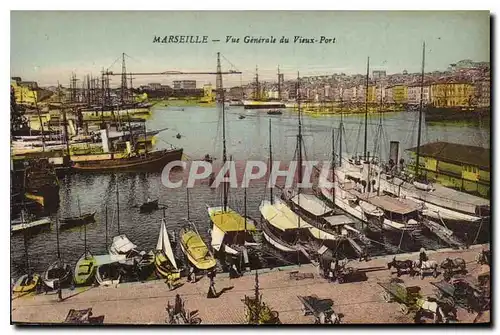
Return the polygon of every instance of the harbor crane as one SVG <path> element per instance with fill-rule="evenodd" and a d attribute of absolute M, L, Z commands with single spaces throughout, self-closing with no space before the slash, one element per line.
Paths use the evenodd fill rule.
<path fill-rule="evenodd" d="M 218 101 L 222 100 L 221 96 L 222 80 L 222 75 L 229 75 L 242 74 L 242 71 L 231 70 L 222 72 L 221 69 L 220 57 L 220 53 L 218 51 L 217 56 L 217 71 L 190 71 L 186 72 L 182 71 L 175 71 L 153 72 L 144 72 L 126 73 L 125 60 L 125 53 L 122 54 L 123 60 L 121 73 L 115 73 L 112 71 L 107 70 L 102 72 L 103 78 L 105 75 L 108 79 L 110 75 L 111 76 L 122 76 L 122 100 L 125 95 L 126 85 L 126 76 L 138 76 L 173 75 L 171 76 L 180 75 L 217 75 L 216 85 L 216 89 L 218 97 Z"/>
<path fill-rule="evenodd" d="M 135 76 L 138 75 L 144 75 L 148 76 L 157 75 L 216 75 L 220 74 L 223 75 L 242 74 L 242 72 L 233 70 L 229 70 L 231 71 L 219 72 L 190 72 L 176 71 L 154 72 L 148 72 L 128 73 L 125 74 Z M 120 76 L 123 74 L 121 73 L 115 73 L 111 71 L 107 71 L 103 73 L 105 75 L 116 76 Z"/>

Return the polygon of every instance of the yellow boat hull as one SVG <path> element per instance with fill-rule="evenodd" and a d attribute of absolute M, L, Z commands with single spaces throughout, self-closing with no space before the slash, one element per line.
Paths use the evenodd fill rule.
<path fill-rule="evenodd" d="M 181 275 L 180 274 L 180 270 L 176 269 L 168 269 L 163 266 L 163 265 L 167 260 L 167 258 L 161 253 L 157 253 L 155 256 L 155 266 L 157 274 L 162 277 L 174 281 L 180 279 Z"/>
<path fill-rule="evenodd" d="M 28 280 L 28 275 L 24 275 L 19 278 L 15 284 L 13 288 L 13 292 L 16 293 L 21 293 L 34 291 L 40 281 L 40 276 L 37 274 L 35 274 L 31 276 L 31 280 Z"/>
<path fill-rule="evenodd" d="M 181 248 L 183 252 L 187 257 L 190 263 L 194 265 L 197 269 L 202 270 L 207 270 L 212 268 L 216 266 L 216 260 L 210 253 L 207 246 L 205 244 L 202 239 L 195 231 L 191 230 L 182 229 L 180 234 L 181 244 Z"/>
<path fill-rule="evenodd" d="M 44 206 L 44 198 L 45 197 L 36 195 L 29 193 L 25 193 L 25 196 L 26 198 L 34 201 L 42 206 Z"/>

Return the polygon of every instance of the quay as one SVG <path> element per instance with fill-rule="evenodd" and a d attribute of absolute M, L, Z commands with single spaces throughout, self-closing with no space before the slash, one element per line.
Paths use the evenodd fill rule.
<path fill-rule="evenodd" d="M 141 283 L 130 283 L 120 284 L 115 287 L 85 287 L 72 290 L 66 289 L 62 291 L 63 302 L 58 301 L 57 293 L 35 294 L 13 297 L 11 319 L 15 324 L 32 323 L 60 323 L 64 321 L 70 309 L 81 309 L 92 308 L 94 316 L 104 316 L 104 324 L 164 324 L 167 317 L 166 307 L 168 300 L 172 304 L 177 293 L 181 296 L 188 311 L 196 311 L 204 324 L 245 324 L 244 304 L 242 300 L 245 295 L 253 296 L 255 283 L 255 271 L 233 280 L 225 274 L 216 275 L 215 284 L 217 292 L 223 292 L 218 298 L 208 299 L 209 278 L 204 277 L 195 283 L 185 283 L 171 292 L 164 281 L 159 280 Z M 368 269 L 366 281 L 339 284 L 329 282 L 319 276 L 317 268 L 310 264 L 285 268 L 259 270 L 259 286 L 264 302 L 279 313 L 279 319 L 284 324 L 314 324 L 314 316 L 304 316 L 303 307 L 297 295 L 316 295 L 321 299 L 332 299 L 335 313 L 343 315 L 341 323 L 346 324 L 397 323 L 414 323 L 411 315 L 404 315 L 399 311 L 397 303 L 386 303 L 382 297 L 383 289 L 376 283 L 396 276 L 386 265 L 394 256 L 388 255 L 365 261 L 352 261 L 347 265 L 359 270 Z M 446 258 L 464 258 L 469 275 L 476 276 L 482 267 L 475 262 L 475 258 L 484 245 L 474 245 L 464 250 L 443 249 L 427 252 L 428 258 L 439 263 Z M 429 283 L 442 280 L 442 274 L 437 278 L 402 275 L 405 284 L 420 286 L 422 295 L 428 297 L 434 295 L 434 287 Z M 485 311 L 480 315 L 458 308 L 457 317 L 459 323 L 490 323 L 490 311 Z M 313 274 L 315 278 L 294 279 L 289 275 L 294 271 Z M 418 260 L 418 253 L 396 255 L 398 260 Z M 426 323 L 433 320 L 423 318 Z"/>

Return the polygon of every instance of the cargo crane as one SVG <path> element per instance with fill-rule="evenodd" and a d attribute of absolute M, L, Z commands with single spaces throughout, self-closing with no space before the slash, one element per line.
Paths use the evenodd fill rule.
<path fill-rule="evenodd" d="M 218 98 L 217 100 L 221 101 L 222 75 L 231 75 L 242 74 L 242 71 L 231 70 L 222 72 L 220 64 L 220 53 L 217 53 L 217 71 L 213 72 L 214 71 L 175 71 L 153 72 L 129 72 L 128 74 L 122 70 L 122 73 L 115 73 L 112 71 L 107 70 L 102 72 L 102 75 L 107 77 L 110 76 L 122 76 L 122 90 L 126 90 L 126 76 L 151 76 L 162 75 L 166 76 L 185 75 L 217 75 L 216 90 Z M 124 58 L 125 54 L 123 54 L 123 65 L 125 62 Z M 125 68 L 124 64 L 121 68 Z"/>

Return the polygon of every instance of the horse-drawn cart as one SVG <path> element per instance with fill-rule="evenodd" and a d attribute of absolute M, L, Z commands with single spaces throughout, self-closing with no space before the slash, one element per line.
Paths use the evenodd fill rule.
<path fill-rule="evenodd" d="M 387 302 L 395 302 L 399 303 L 399 307 L 401 312 L 406 315 L 407 314 L 418 311 L 420 308 L 417 304 L 417 300 L 421 297 L 420 292 L 421 288 L 417 286 L 405 286 L 402 280 L 392 279 L 388 282 L 378 282 L 377 284 L 383 288 L 384 290 L 382 297 Z"/>
<path fill-rule="evenodd" d="M 411 312 L 414 313 L 415 321 L 418 323 L 422 316 L 427 314 L 431 314 L 435 323 L 442 322 L 448 322 L 451 320 L 456 319 L 456 313 L 453 307 L 431 298 L 426 299 L 421 296 L 419 286 L 405 286 L 402 280 L 395 278 L 388 282 L 378 283 L 384 290 L 383 295 L 383 299 L 387 302 L 395 302 L 399 303 L 399 308 L 402 313 L 406 315 Z"/>
<path fill-rule="evenodd" d="M 474 312 L 480 312 L 489 308 L 490 300 L 489 294 L 481 287 L 477 286 L 473 281 L 464 277 L 454 277 L 448 283 L 444 280 L 437 282 L 431 282 L 431 284 L 437 288 L 437 298 L 441 301 L 455 307 L 458 306 L 466 309 L 469 313 Z"/>
<path fill-rule="evenodd" d="M 314 315 L 315 319 L 315 324 L 336 324 L 340 323 L 340 317 L 332 310 L 333 302 L 331 299 L 319 299 L 315 294 L 310 296 L 297 296 L 299 300 L 300 300 L 304 307 L 304 315 Z"/>

